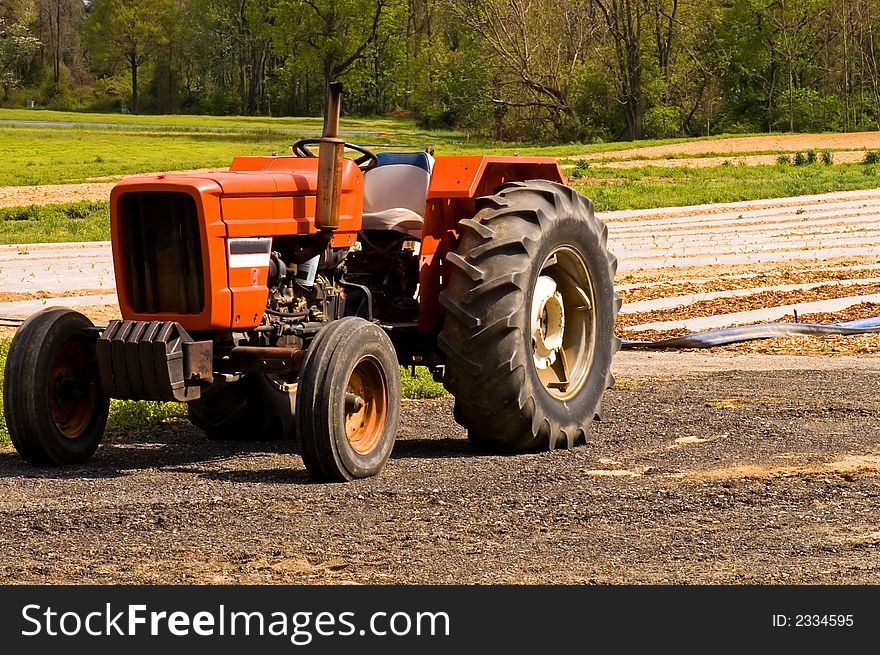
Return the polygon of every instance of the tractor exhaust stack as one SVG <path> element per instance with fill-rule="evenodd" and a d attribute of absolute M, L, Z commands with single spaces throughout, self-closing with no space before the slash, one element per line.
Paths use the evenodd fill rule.
<path fill-rule="evenodd" d="M 323 133 L 319 145 L 319 154 L 315 224 L 319 230 L 336 230 L 339 225 L 339 209 L 344 148 L 344 141 L 339 138 L 339 126 L 343 86 L 341 82 L 330 82 L 328 89 L 324 117 Z"/>

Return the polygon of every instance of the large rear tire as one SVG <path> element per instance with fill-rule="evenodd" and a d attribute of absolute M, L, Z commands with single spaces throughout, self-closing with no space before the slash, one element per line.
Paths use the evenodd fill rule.
<path fill-rule="evenodd" d="M 377 475 L 385 465 L 392 451 L 398 427 L 401 393 L 400 371 L 393 344 L 381 328 L 361 318 L 347 317 L 330 323 L 322 330 L 310 346 L 298 381 L 295 420 L 304 462 L 309 473 L 318 480 L 342 482 Z"/>
<path fill-rule="evenodd" d="M 607 227 L 595 217 L 591 202 L 568 187 L 544 180 L 507 184 L 493 196 L 478 199 L 476 216 L 460 222 L 460 244 L 446 259 L 452 270 L 447 287 L 439 298 L 447 312 L 438 342 L 447 359 L 445 385 L 455 397 L 455 418 L 467 429 L 470 439 L 482 447 L 502 451 L 532 451 L 557 447 L 569 447 L 586 440 L 591 422 L 600 415 L 603 391 L 613 383 L 609 367 L 620 342 L 613 332 L 620 303 L 613 287 L 617 259 L 607 251 Z"/>
<path fill-rule="evenodd" d="M 293 401 L 292 394 L 264 375 L 257 373 L 245 375 L 242 379 L 210 389 L 200 398 L 188 403 L 188 415 L 191 423 L 204 431 L 209 439 L 237 441 L 263 441 L 283 439 L 293 435 Z"/>
<path fill-rule="evenodd" d="M 11 343 L 5 367 L 3 387 L 3 405 L 7 427 L 14 447 L 25 460 L 35 466 L 79 464 L 89 459 L 95 452 L 104 433 L 109 411 L 109 399 L 101 389 L 95 349 L 98 334 L 90 320 L 80 313 L 64 308 L 47 308 L 29 317 L 18 329 Z"/>

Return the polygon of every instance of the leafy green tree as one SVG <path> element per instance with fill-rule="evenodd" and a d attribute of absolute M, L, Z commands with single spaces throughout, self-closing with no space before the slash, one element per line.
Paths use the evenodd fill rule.
<path fill-rule="evenodd" d="M 298 56 L 310 59 L 317 68 L 325 90 L 331 81 L 341 78 L 359 62 L 369 57 L 373 46 L 379 41 L 383 17 L 398 0 L 281 0 L 274 13 L 277 18 L 279 41 L 287 56 Z"/>
<path fill-rule="evenodd" d="M 643 46 L 650 7 L 647 0 L 594 0 L 602 15 L 609 34 L 613 52 L 613 69 L 618 82 L 620 104 L 623 108 L 631 139 L 642 139 L 644 134 L 643 59 Z"/>
<path fill-rule="evenodd" d="M 735 0 L 724 12 L 724 25 L 719 31 L 719 39 L 731 62 L 724 81 L 729 114 L 737 118 L 748 117 L 761 121 L 765 130 L 780 129 L 794 130 L 802 117 L 797 110 L 798 105 L 811 112 L 811 103 L 799 103 L 802 89 L 819 87 L 828 79 L 828 70 L 821 65 L 821 55 L 829 45 L 829 0 Z"/>
<path fill-rule="evenodd" d="M 275 66 L 278 58 L 273 41 L 275 30 L 277 0 L 189 0 L 190 10 L 188 15 L 202 37 L 194 40 L 200 50 L 200 60 L 202 71 L 220 93 L 230 82 L 237 91 L 239 112 L 246 115 L 270 112 L 267 81 Z"/>
<path fill-rule="evenodd" d="M 62 68 L 66 63 L 71 64 L 76 56 L 77 34 L 82 25 L 85 5 L 81 0 L 37 0 L 38 19 L 37 23 L 40 36 L 51 62 L 53 82 L 56 86 L 60 84 Z"/>
<path fill-rule="evenodd" d="M 789 131 L 795 131 L 795 101 L 797 91 L 809 84 L 815 58 L 824 45 L 824 40 L 820 37 L 825 30 L 829 14 L 829 0 L 778 0 L 763 8 L 766 18 L 775 34 L 775 40 L 773 45 L 779 54 L 784 72 L 785 98 L 787 109 Z"/>
<path fill-rule="evenodd" d="M 25 26 L 19 23 L 14 23 L 4 18 L 0 18 L 0 85 L 3 89 L 3 99 L 8 102 L 11 90 L 19 85 L 21 80 L 21 70 L 26 61 L 36 52 L 40 45 L 39 40 L 32 36 Z"/>
<path fill-rule="evenodd" d="M 128 67 L 131 83 L 131 112 L 139 113 L 139 97 L 138 74 L 142 66 L 153 57 L 164 36 L 163 21 L 174 9 L 169 0 L 93 0 L 87 28 L 86 43 L 93 53 L 94 59 L 108 69 L 113 71 L 122 61 Z"/>
<path fill-rule="evenodd" d="M 580 140 L 583 136 L 582 122 L 572 103 L 572 89 L 576 81 L 578 68 L 585 60 L 594 43 L 596 17 L 592 15 L 590 3 L 584 0 L 456 0 L 453 5 L 455 17 L 478 36 L 494 68 L 492 87 L 492 101 L 499 109 L 495 119 L 507 109 L 533 110 L 552 124 L 557 137 L 566 140 Z"/>
<path fill-rule="evenodd" d="M 391 2 L 383 12 L 376 38 L 368 48 L 366 56 L 353 65 L 346 78 L 353 93 L 349 95 L 348 108 L 353 111 L 364 114 L 380 115 L 397 108 L 408 101 L 405 86 L 408 61 L 407 52 L 408 45 L 406 31 L 408 19 L 408 8 L 405 2 Z"/>

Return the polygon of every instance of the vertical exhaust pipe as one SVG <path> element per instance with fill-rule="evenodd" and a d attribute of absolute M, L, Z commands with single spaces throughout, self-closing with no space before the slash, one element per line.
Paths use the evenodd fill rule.
<path fill-rule="evenodd" d="M 339 209 L 341 190 L 342 167 L 344 151 L 344 141 L 339 138 L 339 126 L 343 86 L 341 82 L 330 82 L 325 107 L 323 131 L 319 144 L 319 153 L 315 225 L 320 230 L 336 230 L 339 225 Z"/>

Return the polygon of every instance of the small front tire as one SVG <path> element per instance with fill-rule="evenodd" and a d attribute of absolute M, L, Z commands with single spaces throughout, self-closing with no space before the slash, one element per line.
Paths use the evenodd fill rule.
<path fill-rule="evenodd" d="M 309 473 L 318 480 L 343 482 L 377 475 L 385 465 L 392 451 L 397 432 L 401 393 L 400 371 L 393 345 L 385 332 L 375 325 L 357 317 L 347 317 L 331 323 L 321 331 L 309 349 L 297 387 L 295 420 L 304 462 Z"/>
<path fill-rule="evenodd" d="M 94 454 L 104 433 L 109 411 L 109 399 L 101 389 L 95 349 L 98 334 L 90 320 L 80 313 L 64 308 L 47 308 L 29 317 L 18 329 L 11 343 L 4 372 L 3 396 L 5 418 L 12 442 L 18 453 L 31 464 L 37 466 L 82 464 Z"/>

